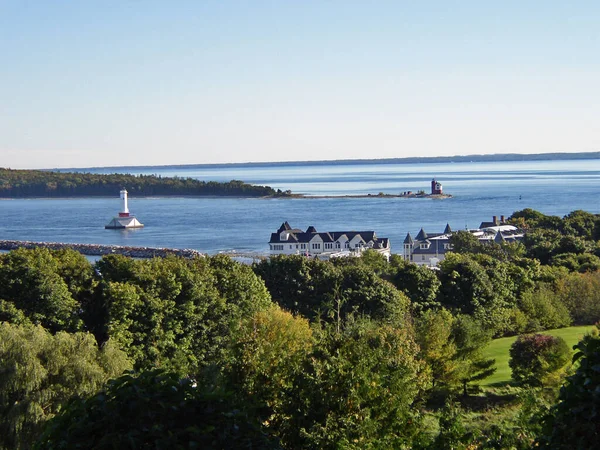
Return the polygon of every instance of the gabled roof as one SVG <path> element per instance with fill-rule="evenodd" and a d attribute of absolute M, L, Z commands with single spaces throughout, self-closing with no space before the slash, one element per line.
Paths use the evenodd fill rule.
<path fill-rule="evenodd" d="M 285 221 L 280 227 L 277 232 L 280 233 L 283 231 L 287 231 L 291 230 L 291 227 L 287 221 Z"/>
<path fill-rule="evenodd" d="M 502 236 L 502 232 L 498 231 L 496 234 L 496 236 L 494 238 L 494 242 L 501 244 L 505 242 L 505 239 L 503 235 Z"/>
<path fill-rule="evenodd" d="M 384 249 L 389 247 L 389 239 L 387 238 L 382 238 L 373 244 L 373 248 L 376 249 Z"/>
<path fill-rule="evenodd" d="M 350 242 L 354 237 L 358 235 L 366 242 L 373 241 L 377 240 L 377 238 L 374 231 L 337 231 L 335 232 L 330 232 L 334 240 L 338 240 L 341 237 L 345 235 Z"/>
<path fill-rule="evenodd" d="M 317 236 L 324 242 L 334 242 L 339 240 L 344 237 L 350 242 L 358 236 L 360 241 L 374 246 L 379 243 L 384 246 L 376 248 L 387 248 L 390 242 L 384 238 L 378 239 L 374 231 L 349 231 L 327 232 L 317 232 L 314 226 L 309 226 L 305 232 L 298 229 L 292 229 L 288 222 L 284 222 L 276 233 L 272 233 L 269 244 L 280 243 L 308 243 Z M 281 240 L 281 234 L 284 230 L 287 232 L 287 239 Z"/>

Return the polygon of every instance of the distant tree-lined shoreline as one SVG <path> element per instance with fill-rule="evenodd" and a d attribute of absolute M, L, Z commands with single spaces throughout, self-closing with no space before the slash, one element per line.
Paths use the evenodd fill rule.
<path fill-rule="evenodd" d="M 121 189 L 126 188 L 133 196 L 224 196 L 247 197 L 285 196 L 290 194 L 267 186 L 252 185 L 236 179 L 228 182 L 202 181 L 191 178 L 169 177 L 163 177 L 154 175 L 102 174 L 29 170 L 0 169 L 0 198 L 53 197 L 68 197 L 115 196 Z"/>
<path fill-rule="evenodd" d="M 594 152 L 583 152 L 569 153 L 565 152 L 528 154 L 511 153 L 503 154 L 480 154 L 445 156 L 401 157 L 395 158 L 326 160 L 304 161 L 252 162 L 228 163 L 196 164 L 137 166 L 124 166 L 52 169 L 59 171 L 70 171 L 109 170 L 120 171 L 124 169 L 136 171 L 152 169 L 209 168 L 256 167 L 284 167 L 326 165 L 353 165 L 376 164 L 415 164 L 438 163 L 479 162 L 537 161 L 564 160 L 583 160 L 600 159 L 600 151 Z"/>

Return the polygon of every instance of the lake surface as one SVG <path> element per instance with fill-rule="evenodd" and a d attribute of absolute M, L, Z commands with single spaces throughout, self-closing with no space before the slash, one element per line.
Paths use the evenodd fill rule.
<path fill-rule="evenodd" d="M 35 199 L 0 200 L 0 239 L 125 245 L 197 249 L 212 254 L 222 251 L 267 252 L 269 236 L 286 220 L 294 227 L 305 229 L 312 224 L 319 231 L 374 230 L 379 237 L 390 237 L 393 253 L 400 253 L 407 231 L 415 235 L 421 227 L 430 232 L 441 232 L 448 222 L 453 229 L 475 228 L 495 215 L 507 217 L 518 209 L 533 208 L 544 213 L 563 216 L 576 209 L 583 209 L 593 213 L 600 213 L 600 160 L 561 161 L 404 164 L 327 164 L 271 166 L 191 167 L 91 169 L 85 171 L 101 173 L 121 172 L 198 178 L 202 180 L 227 181 L 234 179 L 310 195 L 376 194 L 380 192 L 395 194 L 406 191 L 430 190 L 430 181 L 434 177 L 443 184 L 444 192 L 454 196 L 447 199 L 372 198 L 258 199 L 226 198 L 130 198 L 129 208 L 146 227 L 136 230 L 105 230 L 104 226 L 118 211 L 121 206 L 117 191 L 114 198 Z"/>

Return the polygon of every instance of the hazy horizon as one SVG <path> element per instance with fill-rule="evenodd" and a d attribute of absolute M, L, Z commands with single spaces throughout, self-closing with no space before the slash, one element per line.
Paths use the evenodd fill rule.
<path fill-rule="evenodd" d="M 332 165 L 336 163 L 351 164 L 356 165 L 360 164 L 411 163 L 413 159 L 419 158 L 418 164 L 435 163 L 444 162 L 449 159 L 455 159 L 474 158 L 479 161 L 484 162 L 481 158 L 486 158 L 485 161 L 493 162 L 502 161 L 519 161 L 518 157 L 530 157 L 539 156 L 543 158 L 525 159 L 530 162 L 554 160 L 567 160 L 568 155 L 573 155 L 576 160 L 600 159 L 600 152 L 596 151 L 584 152 L 540 153 L 516 153 L 476 154 L 424 157 L 376 158 L 340 159 L 332 160 L 304 160 L 282 161 L 256 161 L 221 163 L 164 164 L 154 165 L 129 165 L 107 166 L 65 167 L 48 167 L 40 170 L 99 169 L 138 168 L 172 168 L 199 167 L 204 166 L 208 167 L 217 166 L 264 166 L 291 165 Z M 584 156 L 589 155 L 589 158 Z"/>
<path fill-rule="evenodd" d="M 577 153 L 600 149 L 600 90 L 596 84 L 600 76 L 600 4 L 588 0 L 573 5 L 509 1 L 497 4 L 469 1 L 453 4 L 437 1 L 419 4 L 384 1 L 371 4 L 350 1 L 306 2 L 183 1 L 172 3 L 157 1 L 59 2 L 0 0 L 0 52 L 4 66 L 0 74 L 0 166 L 16 168 L 70 168 L 373 159 L 489 154 Z"/>

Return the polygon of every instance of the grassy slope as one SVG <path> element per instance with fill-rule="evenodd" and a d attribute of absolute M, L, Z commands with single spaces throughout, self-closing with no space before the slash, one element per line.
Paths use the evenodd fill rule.
<path fill-rule="evenodd" d="M 496 363 L 497 371 L 491 376 L 480 383 L 483 385 L 502 384 L 511 382 L 511 371 L 508 364 L 510 347 L 518 336 L 496 339 L 492 341 L 485 351 L 485 356 L 496 359 Z M 587 332 L 594 328 L 592 326 L 578 326 L 540 332 L 546 334 L 562 337 L 570 347 L 576 344 L 583 336 Z"/>

